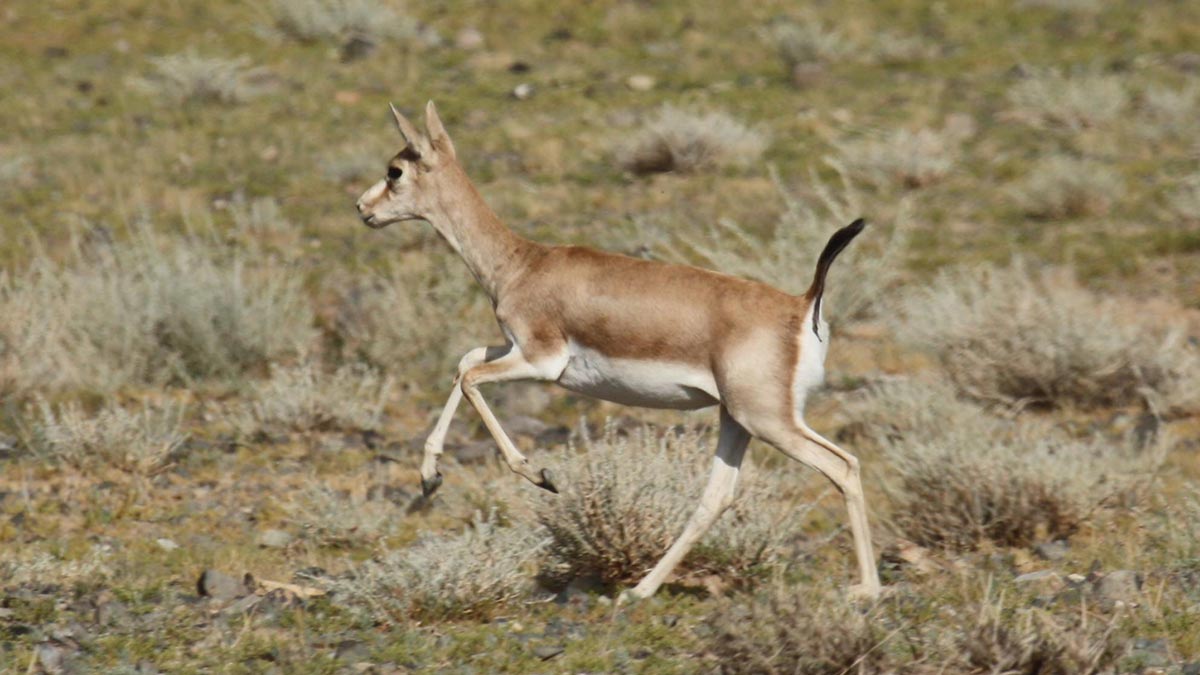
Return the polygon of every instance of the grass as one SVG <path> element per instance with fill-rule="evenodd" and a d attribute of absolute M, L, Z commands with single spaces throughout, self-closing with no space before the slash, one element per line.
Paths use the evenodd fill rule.
<path fill-rule="evenodd" d="M 4 4 L 0 96 L 0 671 L 37 671 L 55 648 L 83 672 L 335 672 L 349 668 L 458 672 L 690 672 L 829 668 L 887 672 L 1133 672 L 1200 662 L 1196 624 L 1195 375 L 1197 256 L 1195 105 L 1200 8 L 1193 4 L 991 0 L 924 8 L 905 2 L 765 3 L 422 3 L 297 0 L 252 4 L 120 0 L 68 12 L 31 0 Z M 754 276 L 802 293 L 828 235 L 860 215 L 871 224 L 832 268 L 826 304 L 837 329 L 828 357 L 830 389 L 812 398 L 805 420 L 862 458 L 871 521 L 891 595 L 879 604 L 849 605 L 840 596 L 857 575 L 843 507 L 821 478 L 752 443 L 741 503 L 720 520 L 728 536 L 710 541 L 655 598 L 615 611 L 610 600 L 627 584 L 540 589 L 553 547 L 535 517 L 556 504 L 498 463 L 477 416 L 464 405 L 448 439 L 442 490 L 423 499 L 417 470 L 422 442 L 466 350 L 504 340 L 468 271 L 422 222 L 365 230 L 352 206 L 399 148 L 386 103 L 414 117 L 434 98 L 469 174 L 505 223 L 539 241 L 592 245 Z M 653 501 L 686 513 L 711 461 L 710 412 L 631 411 L 530 384 L 531 397 L 497 384 L 483 392 L 530 458 L 564 461 L 560 474 L 625 496 L 663 475 L 678 489 Z M 621 438 L 656 468 L 608 484 L 600 423 L 627 430 L 654 423 L 679 446 Z M 196 595 L 203 570 L 298 586 L 230 602 Z M 1146 579 L 1136 603 L 1117 610 L 1089 577 L 1129 569 Z M 518 412 L 552 425 L 593 429 L 593 454 L 561 451 L 562 435 L 515 419 Z M 635 496 L 623 502 L 657 546 L 677 532 Z M 623 162 L 644 132 L 649 166 L 672 169 L 638 174 Z M 1122 490 L 1120 476 L 1138 477 L 1165 453 L 1152 490 Z M 931 524 L 944 501 L 941 540 L 904 521 L 904 504 Z M 990 284 L 1016 256 L 1026 261 L 1026 278 Z M 646 542 L 614 539 L 613 551 L 654 557 Z M 258 545 L 270 528 L 295 535 L 283 549 Z M 1056 560 L 1037 556 L 1050 534 L 1067 537 Z M 666 108 L 696 119 L 654 130 Z M 1039 270 L 1076 268 L 1073 282 Z M 482 35 L 468 49 L 444 37 Z M 1036 590 L 1020 574 L 1045 572 Z"/>

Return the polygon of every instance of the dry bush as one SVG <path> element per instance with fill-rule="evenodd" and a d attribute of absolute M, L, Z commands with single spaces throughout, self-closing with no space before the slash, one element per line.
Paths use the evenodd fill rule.
<path fill-rule="evenodd" d="M 447 256 L 423 254 L 401 260 L 386 273 L 368 284 L 338 288 L 341 298 L 336 327 L 346 358 L 363 361 L 385 372 L 404 373 L 406 384 L 421 387 L 436 381 L 438 390 L 449 387 L 459 359 L 472 348 L 498 343 L 495 322 L 484 294 L 476 290 L 473 280 L 457 260 Z"/>
<path fill-rule="evenodd" d="M 585 453 L 570 450 L 554 471 L 563 491 L 558 498 L 544 502 L 537 518 L 550 534 L 552 563 L 542 571 L 549 580 L 560 581 L 581 577 L 616 584 L 639 580 L 652 568 L 683 529 L 696 508 L 711 469 L 716 439 L 712 435 L 693 431 L 658 435 L 648 428 L 621 438 L 610 424 L 600 439 L 584 439 Z M 776 563 L 788 540 L 796 537 L 808 508 L 790 503 L 783 498 L 796 475 L 788 472 L 757 472 L 746 462 L 735 502 L 682 562 L 677 571 L 682 574 L 718 574 L 740 580 L 747 579 Z"/>
<path fill-rule="evenodd" d="M 185 411 L 184 406 L 170 403 L 157 407 L 146 406 L 139 411 L 130 411 L 111 403 L 93 415 L 86 412 L 76 403 L 68 403 L 55 408 L 42 399 L 38 399 L 36 415 L 24 431 L 26 445 L 37 455 L 81 469 L 87 469 L 106 464 L 131 473 L 150 474 L 165 465 L 171 453 L 188 438 L 181 428 Z"/>
<path fill-rule="evenodd" d="M 280 233 L 290 229 L 290 224 L 284 216 L 277 201 L 271 197 L 262 197 L 248 201 L 241 199 L 233 202 L 230 206 L 230 215 L 237 230 L 243 233 L 252 234 Z"/>
<path fill-rule="evenodd" d="M 712 631 L 706 637 L 707 651 L 719 661 L 721 674 L 774 674 L 835 675 L 887 672 L 886 651 L 881 648 L 887 637 L 880 612 L 876 609 L 864 612 L 840 595 L 824 595 L 807 588 L 775 586 L 745 602 L 724 601 L 707 618 Z"/>
<path fill-rule="evenodd" d="M 1031 272 L 1018 260 L 1008 268 L 983 267 L 942 271 L 930 286 L 911 291 L 901 304 L 901 318 L 896 328 L 901 341 L 933 351 L 947 376 L 967 395 L 980 400 L 1003 403 L 1091 407 L 1135 403 L 1151 394 L 1171 392 L 1177 383 L 1196 374 L 1196 356 L 1186 345 L 1180 325 L 1141 322 L 1131 307 L 1088 291 L 1068 276 Z"/>
<path fill-rule="evenodd" d="M 339 600 L 381 622 L 406 622 L 410 620 L 460 618 L 486 618 L 500 608 L 530 595 L 532 587 L 532 568 L 543 555 L 548 541 L 539 529 L 527 527 L 498 527 L 493 520 L 477 517 L 475 522 L 460 534 L 423 539 L 408 547 L 392 551 L 357 568 L 350 577 L 338 581 L 333 588 Z"/>
<path fill-rule="evenodd" d="M 265 82 L 267 73 L 263 68 L 251 68 L 246 58 L 208 57 L 189 51 L 149 59 L 155 73 L 147 77 L 133 80 L 135 86 L 151 95 L 179 102 L 197 102 L 240 103 L 262 94 L 266 88 Z"/>
<path fill-rule="evenodd" d="M 958 129 L 948 127 L 941 130 L 923 129 L 913 132 L 906 129 L 898 129 L 835 144 L 842 163 L 856 176 L 875 185 L 900 184 L 909 188 L 916 188 L 932 184 L 949 174 L 960 157 L 964 134 Z"/>
<path fill-rule="evenodd" d="M 6 547 L 0 550 L 0 589 L 35 584 L 42 586 L 55 585 L 73 585 L 77 583 L 100 583 L 115 575 L 111 546 L 99 544 L 91 547 L 85 556 L 70 560 L 43 550 L 36 550 L 30 546 Z"/>
<path fill-rule="evenodd" d="M 320 162 L 321 173 L 329 180 L 341 184 L 346 184 L 365 179 L 382 178 L 386 169 L 379 160 L 376 149 L 361 145 L 350 144 L 339 148 L 323 157 Z"/>
<path fill-rule="evenodd" d="M 402 7 L 398 10 L 393 6 L 373 0 L 274 0 L 268 5 L 277 26 L 285 35 L 301 41 L 319 41 L 324 40 L 344 43 L 356 39 L 374 43 L 383 40 L 412 39 L 418 32 L 416 21 L 407 15 Z"/>
<path fill-rule="evenodd" d="M 31 163 L 27 156 L 19 154 L 10 154 L 0 159 L 0 195 L 5 194 L 9 189 L 19 185 L 29 172 Z"/>
<path fill-rule="evenodd" d="M 945 378 L 935 377 L 926 379 L 903 378 L 877 383 L 848 395 L 844 401 L 844 415 L 850 421 L 846 428 L 867 439 L 886 444 L 902 440 L 907 443 L 923 443 L 939 439 L 949 429 L 967 430 L 971 433 L 990 435 L 996 433 L 1003 421 L 988 414 L 976 404 L 959 396 L 955 386 Z"/>
<path fill-rule="evenodd" d="M 1103 7 L 1101 0 L 1021 0 L 1018 4 L 1022 7 L 1032 7 L 1049 9 L 1061 12 L 1090 15 L 1098 13 Z"/>
<path fill-rule="evenodd" d="M 344 365 L 331 375 L 322 374 L 320 367 L 308 362 L 293 367 L 273 367 L 271 379 L 253 384 L 250 402 L 229 416 L 233 426 L 246 436 L 284 431 L 306 432 L 340 430 L 378 430 L 394 380 L 368 367 L 357 364 Z"/>
<path fill-rule="evenodd" d="M 797 66 L 817 62 L 835 62 L 851 56 L 855 50 L 855 45 L 849 42 L 844 36 L 833 30 L 828 28 L 815 18 L 809 17 L 800 21 L 785 21 L 777 23 L 768 29 L 768 35 L 773 42 L 781 59 L 790 74 Z"/>
<path fill-rule="evenodd" d="M 726 273 L 762 281 L 790 293 L 803 293 L 811 282 L 817 258 L 832 234 L 865 212 L 863 197 L 852 185 L 840 167 L 841 188 L 833 188 L 814 175 L 810 178 L 812 196 L 804 199 L 790 192 L 772 170 L 771 174 L 785 208 L 769 237 L 754 234 L 728 219 L 721 219 L 701 233 L 668 224 L 663 226 L 644 218 L 631 220 L 634 231 L 618 228 L 610 230 L 614 246 L 627 245 L 631 239 L 646 247 L 654 256 L 674 262 L 692 263 Z M 903 202 L 890 222 L 873 222 L 838 259 L 831 272 L 822 308 L 826 319 L 835 328 L 840 322 L 872 317 L 888 300 L 889 293 L 903 275 L 902 257 L 911 223 L 909 202 Z"/>
<path fill-rule="evenodd" d="M 1086 71 L 1068 76 L 1056 71 L 1041 71 L 1026 77 L 1009 89 L 1008 98 L 1015 117 L 1031 125 L 1061 127 L 1074 131 L 1100 126 L 1117 120 L 1123 113 L 1129 101 L 1129 94 L 1121 76 Z"/>
<path fill-rule="evenodd" d="M 765 135 L 720 112 L 700 113 L 685 111 L 666 104 L 629 140 L 616 149 L 616 160 L 621 167 L 638 175 L 662 172 L 691 172 L 718 166 L 747 166 L 757 162 L 767 147 Z"/>
<path fill-rule="evenodd" d="M 1200 224 L 1200 174 L 1195 174 L 1186 179 L 1181 185 L 1168 195 L 1167 201 L 1170 212 L 1185 224 Z"/>
<path fill-rule="evenodd" d="M 1096 617 L 1089 619 L 1077 614 L 1070 617 L 1057 616 L 1042 608 L 1005 608 L 1000 600 L 985 600 L 978 605 L 974 619 L 956 634 L 956 653 L 941 664 L 950 672 L 1010 673 L 1017 675 L 1086 675 L 1101 672 L 1115 672 L 1124 651 L 1125 640 L 1118 637 L 1116 617 L 1106 621 Z"/>
<path fill-rule="evenodd" d="M 1041 218 L 1069 218 L 1107 214 L 1115 201 L 1121 199 L 1125 190 L 1125 185 L 1119 174 L 1111 167 L 1093 160 L 1081 159 L 1060 155 L 1054 155 L 1038 161 L 1028 175 L 1011 189 L 1012 198 L 1026 214 Z"/>
<path fill-rule="evenodd" d="M 287 500 L 279 500 L 279 504 L 294 524 L 303 530 L 308 538 L 319 546 L 337 548 L 368 546 L 373 545 L 394 532 L 397 525 L 404 519 L 404 510 L 391 501 L 384 499 L 366 499 L 313 482 L 301 491 L 288 495 Z"/>
<path fill-rule="evenodd" d="M 6 394 L 78 388 L 110 393 L 132 383 L 157 384 L 201 378 L 232 378 L 305 350 L 315 335 L 312 312 L 300 278 L 265 256 L 256 256 L 252 266 L 246 263 L 253 253 L 224 253 L 199 236 L 168 240 L 144 232 L 114 244 L 77 245 L 73 258 L 63 265 L 38 254 L 26 270 L 0 279 L 0 372 L 6 372 Z"/>
<path fill-rule="evenodd" d="M 1148 89 L 1144 92 L 1141 107 L 1143 119 L 1142 127 L 1146 134 L 1153 138 L 1186 138 L 1194 134 L 1197 129 L 1197 120 L 1200 115 L 1200 85 L 1193 83 L 1185 87 L 1157 87 Z"/>

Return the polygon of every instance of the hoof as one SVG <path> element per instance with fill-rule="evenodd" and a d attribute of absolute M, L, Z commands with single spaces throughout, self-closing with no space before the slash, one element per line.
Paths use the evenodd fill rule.
<path fill-rule="evenodd" d="M 541 477 L 541 481 L 537 483 L 537 486 L 555 494 L 560 493 L 553 481 L 551 473 L 547 469 L 543 469 L 540 474 Z"/>
<path fill-rule="evenodd" d="M 441 486 L 443 478 L 439 471 L 432 479 L 426 479 L 422 478 L 421 483 L 422 491 L 424 498 L 428 498 Z"/>

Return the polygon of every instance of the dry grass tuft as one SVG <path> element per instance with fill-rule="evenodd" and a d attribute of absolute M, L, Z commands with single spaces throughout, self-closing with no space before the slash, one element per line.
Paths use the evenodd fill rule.
<path fill-rule="evenodd" d="M 1116 200 L 1120 200 L 1125 190 L 1125 184 L 1117 172 L 1107 165 L 1091 160 L 1055 155 L 1039 161 L 1024 179 L 1012 188 L 1011 194 L 1022 210 L 1030 216 L 1041 218 L 1069 218 L 1104 215 L 1108 213 Z"/>
<path fill-rule="evenodd" d="M 612 584 L 628 583 L 644 577 L 682 531 L 698 503 L 711 468 L 715 437 L 697 432 L 656 434 L 648 428 L 622 438 L 610 425 L 601 439 L 584 439 L 586 453 L 570 452 L 554 473 L 566 479 L 562 495 L 543 504 L 537 517 L 550 534 L 552 563 L 544 573 L 551 579 L 589 578 Z M 678 567 L 679 574 L 717 574 L 738 580 L 747 580 L 777 562 L 789 539 L 794 538 L 808 509 L 783 500 L 794 477 L 786 472 L 756 472 L 746 465 L 736 501 Z"/>
<path fill-rule="evenodd" d="M 1195 174 L 1186 179 L 1181 185 L 1168 195 L 1167 201 L 1170 212 L 1185 224 L 1190 225 L 1200 224 L 1200 174 Z"/>
<path fill-rule="evenodd" d="M 1121 116 L 1129 102 L 1129 93 L 1121 76 L 1092 72 L 1067 75 L 1054 71 L 1043 71 L 1028 76 L 1009 89 L 1008 96 L 1014 117 L 1032 125 L 1042 127 L 1059 127 L 1074 131 L 1096 127 L 1115 121 Z"/>
<path fill-rule="evenodd" d="M 949 174 L 959 159 L 964 135 L 959 129 L 946 128 L 942 130 L 922 129 L 915 132 L 905 129 L 898 129 L 835 144 L 842 163 L 856 176 L 876 186 L 898 184 L 908 188 L 919 188 L 936 182 Z"/>
<path fill-rule="evenodd" d="M 0 551 L 0 589 L 36 584 L 43 587 L 54 584 L 71 585 L 78 583 L 94 584 L 106 581 L 115 574 L 112 550 L 108 545 L 99 544 L 92 546 L 84 556 L 74 559 L 67 559 L 43 550 L 34 550 L 30 547 L 16 547 L 11 550 Z"/>
<path fill-rule="evenodd" d="M 155 72 L 150 76 L 134 80 L 135 86 L 151 95 L 179 102 L 214 102 L 230 104 L 243 102 L 262 94 L 265 90 L 266 69 L 249 67 L 249 61 L 245 58 L 206 57 L 190 51 L 149 59 Z"/>
<path fill-rule="evenodd" d="M 230 416 L 233 425 L 245 436 L 286 431 L 304 432 L 342 430 L 374 430 L 378 428 L 394 381 L 367 367 L 357 364 L 344 365 L 331 375 L 325 375 L 311 361 L 294 367 L 273 367 L 271 379 L 253 384 L 251 402 Z"/>
<path fill-rule="evenodd" d="M 405 623 L 411 620 L 462 618 L 486 618 L 499 609 L 531 594 L 531 569 L 544 553 L 547 542 L 543 533 L 534 528 L 522 527 L 503 528 L 488 520 L 477 517 L 473 525 L 459 534 L 427 538 L 405 548 L 392 551 L 355 569 L 353 576 L 336 582 L 334 589 L 340 600 L 381 622 Z"/>
<path fill-rule="evenodd" d="M 1200 115 L 1200 85 L 1192 83 L 1184 87 L 1155 87 L 1145 91 L 1140 105 L 1143 118 L 1143 128 L 1148 136 L 1155 138 L 1187 138 L 1194 135 Z"/>
<path fill-rule="evenodd" d="M 834 675 L 885 672 L 885 651 L 880 649 L 886 634 L 879 611 L 871 610 L 864 612 L 841 596 L 823 595 L 805 588 L 777 586 L 741 604 L 725 600 L 708 618 L 712 631 L 706 640 L 709 653 L 720 661 L 722 673 L 730 675 L 745 673 L 777 675 L 789 674 Z"/>
<path fill-rule="evenodd" d="M 181 428 L 185 410 L 182 405 L 168 404 L 158 407 L 145 407 L 135 413 L 111 403 L 94 415 L 87 414 L 78 404 L 70 403 L 54 408 L 42 398 L 37 401 L 37 416 L 26 430 L 25 444 L 37 455 L 81 469 L 90 469 L 100 465 L 110 465 L 127 472 L 146 475 L 155 472 L 166 464 L 171 453 L 188 438 Z"/>
<path fill-rule="evenodd" d="M 896 330 L 901 341 L 933 351 L 947 375 L 963 393 L 979 400 L 1006 404 L 1092 407 L 1128 404 L 1172 391 L 1176 383 L 1195 374 L 1197 356 L 1186 346 L 1180 325 L 1140 322 L 1134 308 L 1083 288 L 1069 276 L 1031 272 L 1019 260 L 1007 268 L 985 267 L 943 271 L 929 287 L 913 290 L 902 303 L 903 317 Z"/>
<path fill-rule="evenodd" d="M 190 382 L 199 378 L 234 378 L 305 350 L 315 336 L 312 311 L 299 278 L 265 256 L 256 256 L 252 266 L 245 263 L 254 253 L 225 254 L 200 236 L 168 241 L 144 231 L 118 244 L 77 245 L 72 260 L 64 265 L 38 255 L 24 272 L 0 277 L 0 371 L 7 375 L 2 394 L 19 394 L 34 389 L 50 391 L 73 387 L 109 393 L 134 383 Z"/>
<path fill-rule="evenodd" d="M 774 43 L 778 54 L 790 74 L 797 66 L 817 62 L 831 63 L 841 60 L 853 54 L 855 47 L 841 34 L 825 26 L 815 18 L 809 17 L 800 21 L 785 21 L 777 23 L 768 29 L 768 35 Z"/>
<path fill-rule="evenodd" d="M 724 166 L 748 166 L 757 162 L 767 147 L 765 135 L 720 112 L 699 113 L 686 111 L 668 105 L 663 107 L 630 139 L 615 151 L 617 162 L 622 168 L 640 175 L 664 172 L 691 172 L 706 168 Z"/>
<path fill-rule="evenodd" d="M 404 510 L 387 499 L 366 499 L 313 482 L 297 494 L 289 495 L 286 501 L 280 501 L 280 506 L 288 515 L 289 519 L 304 531 L 307 538 L 322 547 L 339 548 L 372 546 L 395 531 L 397 525 L 404 517 Z"/>
<path fill-rule="evenodd" d="M 370 0 L 273 0 L 269 6 L 277 26 L 285 35 L 301 41 L 318 41 L 325 40 L 344 43 L 357 39 L 373 43 L 383 40 L 397 40 L 414 38 L 418 32 L 416 21 L 402 11 L 398 11 L 389 5 Z"/>

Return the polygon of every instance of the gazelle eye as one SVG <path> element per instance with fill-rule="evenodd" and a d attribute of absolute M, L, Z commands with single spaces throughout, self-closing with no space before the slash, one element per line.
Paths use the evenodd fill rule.
<path fill-rule="evenodd" d="M 401 168 L 394 166 L 389 166 L 387 172 L 387 176 L 388 180 L 393 181 L 398 180 L 402 176 L 403 172 Z"/>

